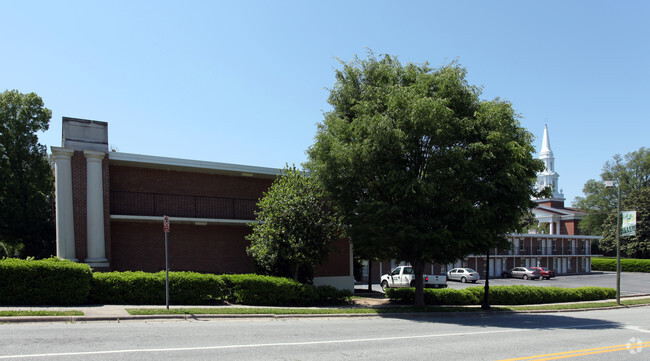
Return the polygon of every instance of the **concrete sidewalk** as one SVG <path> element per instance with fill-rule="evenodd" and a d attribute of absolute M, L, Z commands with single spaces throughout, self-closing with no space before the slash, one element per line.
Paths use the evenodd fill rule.
<path fill-rule="evenodd" d="M 134 320 L 190 320 L 246 318 L 284 318 L 297 317 L 301 318 L 312 317 L 375 317 L 375 314 L 352 314 L 348 313 L 332 314 L 279 315 L 271 314 L 186 314 L 164 315 L 131 315 L 126 310 L 135 308 L 158 309 L 166 309 L 165 305 L 83 305 L 79 306 L 0 306 L 0 311 L 82 311 L 84 316 L 6 316 L 0 317 L 0 324 L 9 323 L 36 322 L 91 322 L 95 321 L 116 322 Z M 400 307 L 390 305 L 387 298 L 365 298 L 355 299 L 353 305 L 348 307 L 372 308 L 385 307 Z M 170 305 L 170 309 L 193 308 L 250 308 L 253 306 L 237 305 L 204 305 L 198 306 L 182 305 Z M 521 311 L 526 313 L 545 312 L 574 312 L 579 310 L 573 309 L 572 310 L 534 311 Z M 633 299 L 648 298 L 650 294 L 643 294 L 623 298 L 623 301 Z M 572 304 L 606 302 L 610 302 L 614 300 L 601 300 L 597 301 L 571 302 Z M 288 308 L 286 307 L 256 306 L 253 308 Z M 421 317 L 430 313 L 413 314 Z M 411 314 L 399 313 L 400 316 L 407 316 Z M 628 306 L 616 306 L 611 308 L 622 308 Z M 444 315 L 451 315 L 451 312 L 445 312 Z M 383 318 L 391 314 L 382 314 Z M 466 306 L 470 308 L 479 306 Z"/>

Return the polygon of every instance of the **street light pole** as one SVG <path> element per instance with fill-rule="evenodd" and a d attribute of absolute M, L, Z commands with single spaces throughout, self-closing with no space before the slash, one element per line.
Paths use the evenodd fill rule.
<path fill-rule="evenodd" d="M 621 209 L 620 211 L 621 203 L 621 189 L 619 184 L 617 191 L 617 218 L 616 239 L 617 261 L 617 271 L 616 294 L 616 301 L 617 305 L 620 305 L 620 285 L 621 275 L 620 252 L 620 243 L 621 221 Z"/>
<path fill-rule="evenodd" d="M 620 209 L 621 205 L 621 189 L 620 184 L 616 187 L 617 189 L 617 215 L 616 238 L 616 251 L 617 257 L 616 270 L 617 274 L 616 289 L 616 301 L 617 305 L 620 305 L 620 279 L 621 275 L 620 254 L 620 242 L 621 220 L 621 213 Z M 605 181 L 605 188 L 614 188 L 614 181 Z"/>

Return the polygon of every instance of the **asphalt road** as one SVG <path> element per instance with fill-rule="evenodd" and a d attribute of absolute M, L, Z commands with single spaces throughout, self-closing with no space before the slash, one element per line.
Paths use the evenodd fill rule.
<path fill-rule="evenodd" d="M 403 316 L 348 318 L 297 318 L 277 320 L 260 320 L 240 319 L 229 321 L 205 321 L 50 324 L 0 324 L 0 359 L 51 360 L 334 360 L 462 360 L 546 359 L 550 357 L 575 358 L 582 360 L 647 360 L 650 356 L 650 306 L 625 309 L 539 314 L 439 314 L 413 318 Z"/>
<path fill-rule="evenodd" d="M 490 286 L 503 285 L 516 285 L 547 286 L 564 287 L 573 288 L 587 286 L 605 287 L 616 288 L 616 272 L 594 272 L 590 274 L 580 275 L 564 275 L 558 276 L 549 280 L 527 280 L 511 278 L 500 278 L 490 279 Z M 621 296 L 644 294 L 650 294 L 650 273 L 635 273 L 623 272 L 621 275 Z M 455 281 L 448 281 L 448 287 L 457 289 L 480 285 L 484 285 L 485 280 L 480 280 L 475 283 L 463 283 Z M 355 288 L 367 289 L 367 284 L 357 284 Z M 381 291 L 379 284 L 373 284 L 373 290 L 377 291 Z"/>

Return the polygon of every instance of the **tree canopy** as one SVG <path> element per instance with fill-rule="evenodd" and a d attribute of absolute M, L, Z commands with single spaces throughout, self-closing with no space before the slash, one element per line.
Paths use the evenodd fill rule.
<path fill-rule="evenodd" d="M 636 236 L 620 236 L 621 252 L 628 257 L 639 258 L 650 258 L 650 188 L 632 189 L 622 202 L 621 211 L 636 211 Z M 605 252 L 613 255 L 616 251 L 616 230 L 617 224 L 616 209 L 612 212 L 608 213 L 603 223 L 603 238 L 599 244 L 600 249 Z"/>
<path fill-rule="evenodd" d="M 416 273 L 416 304 L 424 304 L 421 282 L 425 262 L 449 263 L 474 252 L 484 252 L 490 247 L 507 247 L 506 235 L 520 228 L 520 218 L 536 205 L 530 198 L 535 195 L 536 172 L 543 170 L 543 162 L 533 158 L 532 135 L 519 124 L 518 117 L 509 102 L 498 99 L 483 101 L 479 99 L 481 89 L 466 82 L 466 70 L 454 62 L 435 69 L 425 64 L 401 64 L 394 56 L 386 55 L 377 58 L 372 52 L 367 59 L 342 62 L 342 69 L 336 71 L 336 81 L 328 99 L 333 108 L 318 127 L 314 145 L 308 150 L 309 160 L 307 165 L 322 184 L 342 216 L 346 231 L 353 243 L 354 250 L 383 259 L 394 259 L 410 262 Z"/>
<path fill-rule="evenodd" d="M 251 243 L 246 252 L 252 256 L 260 272 L 270 275 L 287 277 L 302 281 L 311 281 L 315 267 L 325 260 L 330 252 L 333 241 L 341 237 L 341 226 L 337 217 L 318 183 L 312 178 L 293 167 L 286 167 L 258 203 L 256 214 L 257 223 L 253 224 L 253 232 L 246 237 Z"/>
<path fill-rule="evenodd" d="M 621 187 L 621 196 L 624 201 L 631 192 L 650 188 L 650 150 L 643 147 L 638 150 L 628 153 L 623 156 L 616 154 L 613 159 L 605 163 L 599 180 L 590 179 L 585 184 L 583 188 L 584 197 L 576 197 L 573 206 L 587 212 L 587 216 L 580 222 L 581 233 L 592 235 L 601 235 L 605 232 L 604 223 L 610 213 L 616 213 L 617 203 L 617 192 L 605 188 L 605 181 L 614 181 L 616 185 Z"/>
<path fill-rule="evenodd" d="M 54 250 L 54 228 L 52 207 L 53 187 L 53 179 L 52 170 L 47 158 L 45 147 L 38 143 L 37 132 L 48 130 L 51 111 L 44 107 L 42 99 L 33 93 L 23 94 L 13 90 L 0 93 L 0 255 L 12 256 L 17 255 L 43 257 L 51 255 Z"/>

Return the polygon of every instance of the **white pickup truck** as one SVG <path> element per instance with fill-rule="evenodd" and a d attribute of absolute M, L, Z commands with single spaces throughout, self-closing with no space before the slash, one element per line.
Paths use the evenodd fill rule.
<path fill-rule="evenodd" d="M 398 266 L 392 270 L 390 274 L 386 274 L 381 277 L 381 286 L 384 291 L 388 288 L 409 287 L 414 287 L 415 279 L 415 274 L 413 268 L 410 266 Z M 446 275 L 423 275 L 424 288 L 447 288 L 447 280 Z"/>

